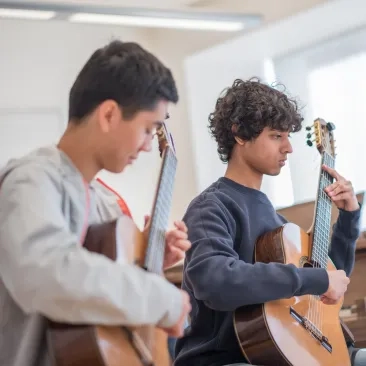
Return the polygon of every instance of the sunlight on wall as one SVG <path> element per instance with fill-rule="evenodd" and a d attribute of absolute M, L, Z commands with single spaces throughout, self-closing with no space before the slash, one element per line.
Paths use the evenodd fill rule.
<path fill-rule="evenodd" d="M 366 190 L 366 158 L 365 145 L 366 123 L 366 111 L 365 107 L 366 95 L 366 89 L 364 85 L 364 81 L 366 77 L 366 53 L 359 53 L 330 64 L 315 69 L 309 73 L 308 83 L 312 107 L 315 115 L 321 116 L 325 116 L 336 125 L 335 135 L 336 145 L 336 168 L 341 175 L 352 181 L 354 188 L 356 192 Z M 366 213 L 363 216 L 363 228 L 366 228 Z"/>

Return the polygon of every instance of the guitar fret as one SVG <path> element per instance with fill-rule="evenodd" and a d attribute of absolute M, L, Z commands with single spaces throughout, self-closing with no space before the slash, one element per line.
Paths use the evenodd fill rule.
<path fill-rule="evenodd" d="M 165 232 L 169 217 L 171 203 L 173 191 L 173 185 L 175 177 L 177 162 L 175 155 L 169 147 L 167 147 L 162 166 L 160 183 L 158 189 L 154 210 L 149 234 L 148 247 L 145 260 L 145 268 L 154 273 L 160 273 L 163 266 L 165 247 Z"/>
<path fill-rule="evenodd" d="M 331 184 L 333 182 L 333 178 L 326 172 L 322 171 L 320 175 L 318 190 L 314 228 L 314 232 L 312 256 L 312 260 L 316 262 L 320 267 L 325 268 L 327 267 L 328 257 L 328 249 L 330 237 L 330 226 L 331 220 L 332 202 L 331 200 L 324 191 L 324 188 Z M 322 163 L 333 168 L 334 166 L 334 159 L 324 151 L 322 158 Z"/>

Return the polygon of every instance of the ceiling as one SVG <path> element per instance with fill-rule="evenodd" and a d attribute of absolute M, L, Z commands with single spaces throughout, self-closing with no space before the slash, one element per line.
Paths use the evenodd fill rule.
<path fill-rule="evenodd" d="M 76 5 L 83 6 L 92 5 L 100 7 L 143 8 L 148 9 L 194 11 L 245 14 L 257 14 L 262 16 L 265 22 L 277 20 L 281 18 L 286 17 L 320 4 L 335 0 L 62 0 L 35 0 L 40 4 L 51 4 Z M 34 0 L 12 0 L 12 4 L 21 3 L 34 3 Z"/>

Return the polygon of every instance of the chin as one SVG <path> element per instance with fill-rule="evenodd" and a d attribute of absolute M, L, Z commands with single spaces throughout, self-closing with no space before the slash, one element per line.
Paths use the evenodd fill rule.
<path fill-rule="evenodd" d="M 125 170 L 126 166 L 124 166 L 120 168 L 116 171 L 117 174 L 121 173 Z"/>
<path fill-rule="evenodd" d="M 121 167 L 114 167 L 104 168 L 111 173 L 118 174 L 123 172 L 125 168 L 125 166 Z"/>
<path fill-rule="evenodd" d="M 279 169 L 280 170 L 275 170 L 277 171 L 273 170 L 271 171 L 266 173 L 267 175 L 272 176 L 278 176 L 280 174 L 281 170 Z"/>

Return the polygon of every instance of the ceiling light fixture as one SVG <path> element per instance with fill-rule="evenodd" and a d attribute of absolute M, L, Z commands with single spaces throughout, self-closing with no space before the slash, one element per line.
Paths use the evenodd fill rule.
<path fill-rule="evenodd" d="M 27 19 L 48 20 L 53 18 L 56 14 L 56 12 L 52 11 L 35 10 L 23 9 L 22 9 L 0 8 L 0 18 L 8 18 Z"/>
<path fill-rule="evenodd" d="M 61 19 L 76 23 L 110 24 L 136 27 L 161 28 L 216 31 L 227 32 L 233 32 L 251 28 L 260 24 L 263 16 L 255 14 L 245 14 L 211 13 L 176 9 L 178 10 L 147 9 L 123 7 L 95 6 L 88 4 L 84 4 L 81 0 L 73 3 L 57 2 L 48 2 L 16 0 L 4 1 L 0 0 L 0 7 L 3 12 L 3 16 L 14 17 L 26 17 L 30 19 Z"/>
<path fill-rule="evenodd" d="M 68 18 L 70 22 L 104 24 L 109 24 L 129 26 L 164 28 L 175 28 L 197 30 L 226 31 L 237 31 L 242 30 L 246 25 L 242 22 L 225 21 L 217 20 L 195 19 L 173 18 L 140 16 L 118 15 L 87 13 L 77 13 L 72 15 Z"/>

